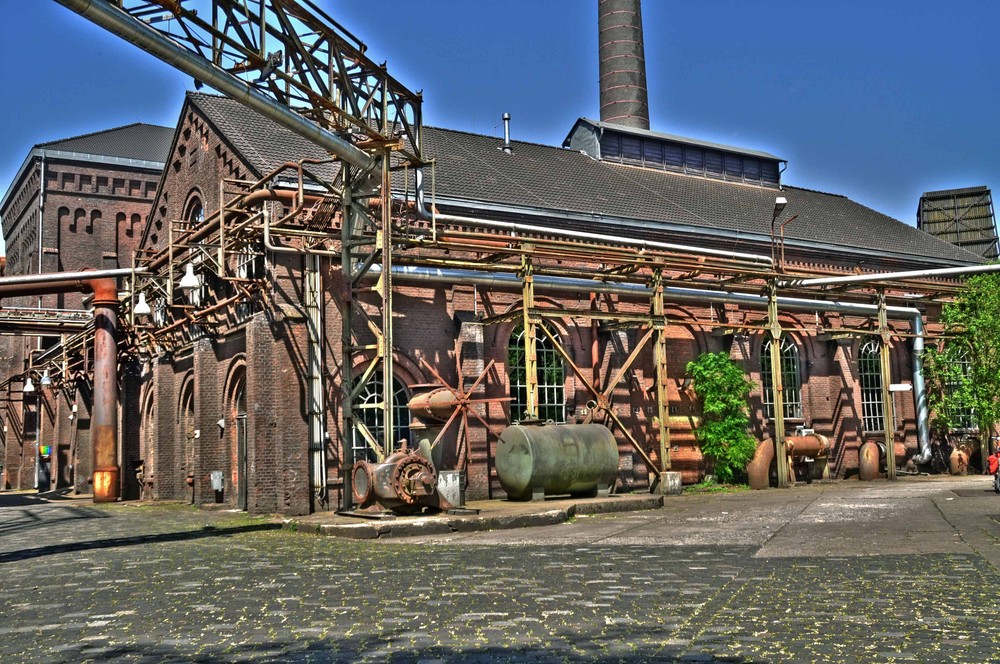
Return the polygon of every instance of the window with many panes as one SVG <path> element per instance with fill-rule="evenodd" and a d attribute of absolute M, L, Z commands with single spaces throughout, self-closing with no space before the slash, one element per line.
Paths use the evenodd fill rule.
<path fill-rule="evenodd" d="M 536 349 L 538 384 L 538 417 L 543 421 L 565 422 L 565 372 L 562 359 L 549 339 L 539 330 L 536 336 Z M 510 411 L 512 421 L 526 418 L 527 408 L 527 377 L 524 332 L 523 326 L 517 326 L 511 336 L 508 349 L 508 362 L 507 366 L 511 400 Z"/>
<path fill-rule="evenodd" d="M 977 429 L 974 410 L 971 405 L 965 403 L 960 395 L 956 397 L 962 387 L 958 381 L 949 381 L 944 385 L 945 392 L 951 397 L 949 414 L 953 429 Z M 971 371 L 971 361 L 967 353 L 963 353 L 956 362 L 956 368 L 964 378 L 968 378 Z"/>
<path fill-rule="evenodd" d="M 800 363 L 798 347 L 789 336 L 781 336 L 779 349 L 782 385 L 783 407 L 783 418 L 803 418 L 801 392 Z M 774 416 L 774 383 L 771 370 L 771 347 L 772 339 L 768 338 L 762 346 L 760 359 L 761 365 L 761 378 L 763 390 L 763 403 L 766 417 L 772 420 Z"/>
<path fill-rule="evenodd" d="M 863 343 L 859 349 L 858 362 L 858 377 L 861 388 L 861 398 L 863 427 L 865 432 L 876 432 L 884 430 L 884 410 L 880 361 L 881 341 L 872 339 Z"/>
<path fill-rule="evenodd" d="M 375 440 L 381 445 L 384 428 L 384 414 L 381 406 L 384 396 L 384 385 L 380 371 L 370 377 L 362 392 L 356 397 L 353 405 L 355 417 L 364 424 Z M 393 433 L 394 449 L 399 449 L 401 440 L 410 444 L 410 414 L 407 406 L 409 395 L 404 385 L 394 377 L 393 382 Z M 352 434 L 352 443 L 353 457 L 355 461 L 361 460 L 376 461 L 376 454 L 362 434 L 355 430 Z"/>

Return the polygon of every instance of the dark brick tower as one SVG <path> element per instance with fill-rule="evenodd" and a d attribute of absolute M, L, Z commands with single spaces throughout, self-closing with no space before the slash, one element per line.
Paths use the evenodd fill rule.
<path fill-rule="evenodd" d="M 598 0 L 599 26 L 600 94 L 600 121 L 625 126 L 649 130 L 649 116 L 640 0 Z"/>

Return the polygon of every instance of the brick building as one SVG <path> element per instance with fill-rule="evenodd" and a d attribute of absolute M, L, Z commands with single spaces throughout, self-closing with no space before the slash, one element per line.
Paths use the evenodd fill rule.
<path fill-rule="evenodd" d="M 6 247 L 5 276 L 131 266 L 163 165 L 173 129 L 138 123 L 40 144 L 29 152 L 0 204 L 0 216 Z M 84 373 L 66 379 L 69 389 L 23 396 L 21 383 L 29 356 L 36 356 L 59 341 L 59 324 L 55 321 L 48 336 L 5 336 L 0 339 L 0 371 L 5 380 L 0 487 L 22 489 L 36 486 L 36 466 L 43 486 L 87 488 L 89 470 L 88 435 L 89 383 Z M 35 316 L 65 322 L 67 332 L 72 324 L 88 319 L 79 313 L 86 307 L 80 293 L 12 298 L 3 302 L 4 308 L 41 307 Z M 48 454 L 39 459 L 38 442 Z"/>
<path fill-rule="evenodd" d="M 811 273 L 882 272 L 976 264 L 980 258 L 838 195 L 788 186 L 780 182 L 781 159 L 768 154 L 581 118 L 560 148 L 514 141 L 505 148 L 497 138 L 424 127 L 424 152 L 435 161 L 435 206 L 442 213 L 551 230 L 552 234 L 618 236 L 623 243 L 674 242 L 690 254 L 746 260 L 771 255 L 776 194 L 786 198 L 783 252 L 785 268 Z M 367 452 L 364 440 L 342 440 L 339 402 L 342 367 L 339 258 L 322 258 L 322 381 L 326 404 L 319 441 L 310 428 L 307 256 L 272 238 L 270 248 L 259 244 L 236 267 L 245 279 L 262 279 L 267 287 L 226 314 L 185 326 L 181 339 L 144 358 L 126 377 L 123 399 L 141 413 L 141 426 L 123 429 L 123 474 L 130 483 L 130 464 L 145 460 L 144 491 L 153 498 L 226 503 L 255 512 L 301 513 L 336 506 L 345 446 L 353 447 L 355 459 Z M 477 412 L 497 429 L 521 417 L 524 405 L 521 328 L 513 313 L 521 303 L 521 285 L 500 274 L 487 287 L 444 271 L 437 276 L 402 270 L 396 278 L 394 355 L 397 435 L 415 444 L 421 436 L 404 405 L 413 392 L 442 378 L 449 385 L 470 385 L 485 368 L 491 368 L 478 395 L 497 399 Z M 605 384 L 620 422 L 619 490 L 648 488 L 652 479 L 639 451 L 621 435 L 626 428 L 651 457 L 656 458 L 652 350 L 644 348 L 618 385 L 606 385 L 640 341 L 641 330 L 596 323 L 580 313 L 599 303 L 626 317 L 650 312 L 646 294 L 539 279 L 537 302 L 548 328 L 570 356 L 568 362 L 545 337 L 539 336 L 541 418 L 573 422 L 588 417 L 594 397 L 587 383 Z M 833 438 L 832 472 L 843 477 L 857 467 L 860 443 L 883 436 L 877 337 L 857 330 L 873 327 L 864 303 L 839 311 L 834 305 L 788 306 L 781 312 L 785 420 Z M 227 98 L 188 94 L 141 242 L 143 251 L 161 252 L 180 231 L 196 229 L 218 214 L 227 183 L 262 179 L 285 162 L 326 157 L 316 146 Z M 685 385 L 685 364 L 704 351 L 728 350 L 760 387 L 752 395 L 753 433 L 763 440 L 772 434 L 766 307 L 758 295 L 709 294 L 697 288 L 697 277 L 674 276 L 666 307 L 672 467 L 693 483 L 707 471 L 690 431 L 699 409 Z M 475 422 L 460 437 L 452 426 L 436 455 L 439 467 L 466 471 L 469 498 L 503 495 L 493 470 L 494 436 Z M 152 300 L 154 326 L 170 325 L 164 310 L 179 306 L 194 310 L 235 294 L 234 285 L 213 278 L 209 259 L 193 253 L 201 284 L 188 299 Z M 893 319 L 892 383 L 912 384 L 911 319 Z M 917 448 L 917 420 L 912 393 L 897 392 L 893 435 L 911 457 Z M 261 214 L 272 204 L 272 219 L 288 212 L 288 204 L 272 203 L 229 214 L 228 225 Z M 385 386 L 373 378 L 355 403 L 378 403 Z M 274 175 L 266 191 L 291 190 L 295 185 Z M 394 186 L 401 197 L 414 186 L 400 174 Z M 373 431 L 380 426 L 374 411 L 361 411 Z M 336 176 L 318 164 L 312 167 L 320 180 Z M 928 303 L 921 312 L 932 324 L 936 305 Z M 355 327 L 359 345 L 367 340 L 363 324 Z M 573 257 L 548 262 L 574 268 Z M 321 493 L 314 492 L 316 472 L 323 474 Z M 179 281 L 188 266 L 179 266 L 171 278 Z M 212 473 L 221 474 L 221 492 L 212 483 Z"/>

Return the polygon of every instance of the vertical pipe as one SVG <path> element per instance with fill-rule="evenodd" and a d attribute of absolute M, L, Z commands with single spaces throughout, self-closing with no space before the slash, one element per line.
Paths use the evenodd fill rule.
<path fill-rule="evenodd" d="M 95 321 L 94 354 L 95 359 L 92 425 L 93 484 L 94 502 L 115 502 L 120 494 L 120 471 L 118 463 L 118 451 L 117 430 L 118 426 L 117 391 L 117 347 L 116 340 L 118 303 L 116 282 L 112 279 L 93 280 L 89 285 L 94 293 Z"/>
<path fill-rule="evenodd" d="M 776 286 L 773 280 L 769 283 L 768 298 L 768 315 L 771 338 L 770 349 L 770 359 L 773 399 L 773 415 L 775 452 L 778 486 L 783 487 L 789 486 L 784 420 L 783 385 L 780 356 L 782 330 L 778 318 Z"/>
<path fill-rule="evenodd" d="M 912 380 L 918 442 L 918 454 L 914 459 L 915 464 L 925 464 L 930 462 L 931 454 L 929 428 L 929 417 L 923 369 L 924 331 L 921 313 L 917 312 L 912 318 L 911 331 L 915 335 L 912 350 Z"/>

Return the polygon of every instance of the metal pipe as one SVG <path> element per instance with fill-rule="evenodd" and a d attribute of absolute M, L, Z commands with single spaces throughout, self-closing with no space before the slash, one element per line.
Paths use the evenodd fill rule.
<path fill-rule="evenodd" d="M 94 353 L 95 357 L 92 424 L 93 486 L 94 502 L 115 502 L 120 494 L 120 470 L 118 464 L 118 433 L 117 346 L 116 338 L 118 302 L 117 283 L 111 279 L 93 280 L 88 284 L 94 293 L 95 321 Z"/>
<path fill-rule="evenodd" d="M 923 464 L 929 462 L 931 456 L 928 411 L 923 371 L 922 354 L 924 347 L 922 314 L 918 309 L 910 307 L 885 306 L 886 314 L 893 319 L 909 319 L 914 336 L 912 380 L 915 404 L 918 444 L 918 454 L 914 459 L 914 463 Z M 521 289 L 521 279 L 516 275 L 475 271 L 397 265 L 392 268 L 393 276 L 401 280 L 429 283 L 458 283 L 497 288 Z M 611 293 L 620 295 L 648 297 L 653 292 L 647 285 L 540 275 L 533 275 L 535 288 L 562 291 Z M 755 294 L 680 287 L 663 287 L 664 297 L 670 301 L 703 303 L 710 302 L 741 304 L 758 308 L 767 306 L 767 297 Z M 879 306 L 869 304 L 778 296 L 777 303 L 782 310 L 834 312 L 865 316 L 878 314 Z M 369 273 L 378 275 L 381 269 L 376 264 Z"/>
<path fill-rule="evenodd" d="M 280 124 L 295 133 L 315 143 L 346 161 L 360 168 L 367 168 L 372 162 L 371 157 L 348 141 L 325 130 L 312 121 L 271 99 L 248 84 L 161 34 L 154 29 L 115 7 L 106 0 L 56 0 L 62 5 L 209 86 Z"/>
<path fill-rule="evenodd" d="M 620 244 L 638 248 L 662 249 L 698 255 L 713 256 L 764 264 L 769 266 L 774 264 L 770 256 L 712 249 L 629 237 L 555 228 L 444 214 L 428 210 L 425 205 L 423 174 L 422 169 L 415 169 L 417 203 L 416 210 L 418 217 L 436 223 L 442 221 L 479 227 L 500 228 L 516 232 L 553 235 L 576 239 L 586 239 L 615 244 Z"/>
<path fill-rule="evenodd" d="M 962 275 L 993 272 L 1000 271 L 1000 264 L 982 265 L 894 272 L 890 273 L 879 273 L 806 279 L 796 279 L 788 280 L 778 283 L 782 287 L 813 286 L 834 285 L 917 278 Z"/>
<path fill-rule="evenodd" d="M 61 282 L 81 284 L 99 279 L 106 279 L 130 276 L 134 271 L 130 268 L 115 268 L 117 269 L 50 273 L 38 275 L 20 275 L 5 277 L 0 277 L 0 293 L 8 294 L 13 292 L 18 286 L 37 284 L 52 284 Z M 142 273 L 141 269 L 135 272 Z"/>

